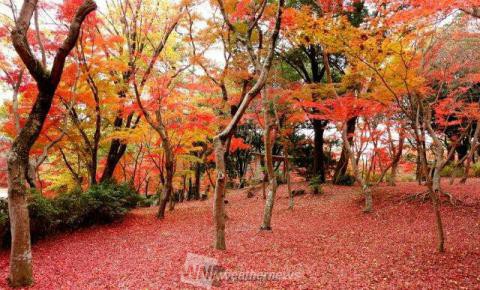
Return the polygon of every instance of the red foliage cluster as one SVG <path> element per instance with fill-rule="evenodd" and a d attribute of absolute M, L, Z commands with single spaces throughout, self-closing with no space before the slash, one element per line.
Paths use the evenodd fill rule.
<path fill-rule="evenodd" d="M 320 113 L 313 114 L 309 114 L 309 118 L 323 120 L 325 119 L 335 121 L 345 121 L 356 116 L 371 117 L 380 112 L 385 108 L 381 103 L 367 99 L 356 98 L 352 93 L 339 98 L 333 99 L 328 99 L 322 102 L 318 102 L 304 101 L 300 102 L 301 105 L 308 108 L 316 108 Z"/>
<path fill-rule="evenodd" d="M 325 194 L 321 196 L 306 195 L 296 198 L 296 208 L 290 212 L 285 187 L 281 187 L 275 209 L 272 232 L 259 232 L 264 201 L 259 192 L 255 198 L 247 199 L 244 192 L 228 193 L 227 252 L 216 251 L 211 246 L 212 226 L 211 203 L 198 201 L 181 204 L 162 221 L 155 219 L 155 208 L 136 210 L 121 223 L 87 229 L 50 238 L 39 242 L 33 246 L 36 289 L 157 288 L 161 287 L 182 288 L 191 286 L 180 282 L 187 252 L 215 258 L 228 272 L 272 272 L 293 273 L 292 279 L 274 281 L 222 282 L 221 287 L 242 289 L 263 287 L 308 289 L 317 288 L 387 288 L 396 287 L 404 289 L 423 288 L 439 289 L 454 288 L 474 288 L 479 285 L 480 269 L 480 250 L 478 243 L 480 236 L 480 195 L 478 189 L 480 181 L 476 180 L 467 185 L 453 187 L 445 185 L 445 189 L 465 201 L 466 205 L 441 207 L 448 236 L 446 254 L 435 253 L 435 234 L 432 226 L 433 216 L 430 203 L 406 202 L 404 196 L 424 190 L 414 183 L 403 183 L 396 187 L 379 187 L 374 194 L 376 208 L 373 214 L 368 215 L 361 213 L 361 202 L 356 194 L 357 188 L 325 186 Z M 8 250 L 0 253 L 0 277 L 6 277 L 8 268 Z M 0 288 L 7 288 L 6 279 L 0 279 Z M 305 188 L 305 183 L 296 183 L 293 188 Z"/>

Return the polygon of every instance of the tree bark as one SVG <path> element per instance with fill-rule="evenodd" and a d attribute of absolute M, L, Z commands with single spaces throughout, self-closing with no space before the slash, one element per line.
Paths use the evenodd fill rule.
<path fill-rule="evenodd" d="M 347 171 L 348 167 L 349 159 L 347 152 L 347 150 L 345 144 L 343 144 L 340 158 L 335 169 L 333 180 L 334 184 L 338 184 L 339 178 L 345 175 Z M 350 118 L 347 122 L 347 130 L 348 140 L 350 147 L 353 143 L 353 136 L 355 132 L 357 117 L 352 117 L 354 118 Z"/>
<path fill-rule="evenodd" d="M 214 140 L 214 144 L 215 148 L 214 151 L 216 159 L 216 165 L 217 173 L 216 184 L 214 194 L 214 207 L 213 211 L 215 228 L 215 233 L 214 248 L 220 250 L 226 250 L 225 235 L 225 227 L 224 200 L 224 196 L 226 184 L 226 166 L 225 161 L 226 145 L 224 141 L 222 142 L 221 138 L 217 136 Z"/>
<path fill-rule="evenodd" d="M 365 201 L 365 206 L 363 210 L 366 214 L 372 212 L 373 208 L 373 202 L 372 195 L 370 187 L 366 181 L 363 177 L 358 167 L 358 164 L 354 153 L 349 141 L 348 129 L 348 125 L 343 127 L 342 133 L 342 137 L 345 147 L 345 151 L 349 159 L 353 169 L 354 176 L 357 181 L 361 187 L 362 194 L 364 195 Z"/>
<path fill-rule="evenodd" d="M 293 210 L 294 206 L 294 197 L 293 192 L 291 186 L 290 170 L 290 166 L 288 152 L 285 148 L 285 167 L 286 175 L 287 189 L 289 196 L 289 209 Z"/>
<path fill-rule="evenodd" d="M 324 141 L 325 121 L 321 120 L 312 120 L 314 132 L 314 153 L 313 176 L 319 179 L 319 182 L 324 183 L 326 179 L 325 176 L 325 164 L 324 145 Z"/>
<path fill-rule="evenodd" d="M 163 187 L 162 192 L 159 203 L 159 208 L 157 216 L 160 219 L 164 219 L 165 215 L 166 206 L 168 202 L 172 197 L 173 185 L 174 167 L 174 163 L 172 154 L 165 152 L 166 163 L 165 166 L 166 174 L 165 183 Z"/>
<path fill-rule="evenodd" d="M 265 157 L 265 163 L 266 171 L 268 178 L 268 191 L 265 205 L 264 209 L 263 222 L 260 230 L 271 230 L 271 221 L 275 198 L 277 187 L 277 181 L 274 169 L 273 162 L 273 155 L 272 132 L 272 126 L 273 128 L 271 112 L 270 103 L 268 99 L 266 86 L 264 87 L 261 94 L 262 98 L 263 111 L 265 126 L 264 135 Z"/>
<path fill-rule="evenodd" d="M 9 203 L 9 210 L 11 233 L 11 243 L 10 268 L 9 281 L 11 286 L 15 287 L 28 286 L 33 282 L 32 271 L 32 260 L 29 217 L 24 174 L 28 166 L 28 157 L 23 156 L 19 156 L 15 149 L 12 148 L 8 160 L 9 190 L 8 189 Z"/>
<path fill-rule="evenodd" d="M 428 106 L 425 113 L 425 110 L 421 104 L 418 105 L 416 122 L 414 127 L 417 143 L 420 143 L 420 136 L 418 133 L 418 129 L 422 128 L 422 141 L 425 140 L 424 134 L 425 130 L 423 128 L 426 128 L 432 138 L 433 143 L 432 145 L 435 158 L 435 162 L 433 170 L 433 176 L 429 173 L 426 150 L 424 146 L 417 146 L 422 164 L 422 174 L 425 178 L 435 217 L 436 230 L 437 234 L 437 252 L 445 252 L 444 246 L 445 238 L 443 224 L 439 207 L 439 195 L 441 183 L 441 179 L 440 172 L 445 165 L 444 158 L 443 146 L 432 127 L 430 123 L 432 119 L 432 111 Z M 423 126 L 420 126 L 420 117 L 424 117 L 423 122 Z M 425 145 L 424 141 L 421 145 Z M 455 152 L 451 149 L 451 153 Z"/>
<path fill-rule="evenodd" d="M 195 167 L 195 173 L 194 198 L 197 200 L 201 199 L 200 198 L 200 193 L 201 175 L 201 164 L 200 162 L 196 162 Z"/>
<path fill-rule="evenodd" d="M 471 165 L 472 160 L 473 162 L 475 151 L 476 153 L 479 144 L 478 144 L 480 133 L 480 120 L 476 122 L 476 126 L 471 144 L 471 148 L 466 157 L 466 162 L 464 171 L 464 175 L 460 181 L 461 184 L 465 184 L 467 180 L 469 173 Z"/>

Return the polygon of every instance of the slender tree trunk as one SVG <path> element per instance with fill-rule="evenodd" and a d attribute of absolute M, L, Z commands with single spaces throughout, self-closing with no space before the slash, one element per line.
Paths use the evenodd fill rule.
<path fill-rule="evenodd" d="M 273 164 L 273 154 L 272 131 L 272 118 L 271 114 L 270 103 L 268 99 L 266 86 L 262 90 L 262 95 L 263 111 L 265 126 L 264 136 L 265 156 L 265 165 L 268 178 L 268 191 L 264 210 L 263 221 L 261 228 L 263 230 L 271 230 L 271 221 L 275 198 L 277 187 L 277 182 Z"/>
<path fill-rule="evenodd" d="M 159 208 L 157 216 L 159 219 L 163 219 L 165 216 L 165 212 L 166 206 L 168 202 L 172 197 L 173 186 L 174 166 L 173 155 L 172 157 L 170 152 L 166 152 L 170 150 L 166 150 L 165 153 L 165 158 L 166 162 L 165 164 L 166 176 L 165 183 L 163 187 L 162 192 L 159 203 Z M 162 144 L 165 143 L 164 141 Z M 165 145 L 168 146 L 170 145 Z"/>
<path fill-rule="evenodd" d="M 169 201 L 169 211 L 173 211 L 175 207 L 176 201 L 176 194 L 170 194 Z"/>
<path fill-rule="evenodd" d="M 324 145 L 324 141 L 325 121 L 321 120 L 313 120 L 314 136 L 314 153 L 313 176 L 318 178 L 321 183 L 325 182 L 325 164 Z"/>
<path fill-rule="evenodd" d="M 286 175 L 287 189 L 289 196 L 289 209 L 293 210 L 294 206 L 294 197 L 293 192 L 291 187 L 290 168 L 288 153 L 288 151 L 285 151 L 285 165 Z"/>
<path fill-rule="evenodd" d="M 345 151 L 349 159 L 352 166 L 354 175 L 357 181 L 361 187 L 362 193 L 365 199 L 365 206 L 363 210 L 366 214 L 372 212 L 373 208 L 373 200 L 371 191 L 370 187 L 366 181 L 363 177 L 358 167 L 358 164 L 354 153 L 349 141 L 348 129 L 346 125 L 343 129 L 342 134 L 343 142 L 345 146 Z"/>
<path fill-rule="evenodd" d="M 170 200 L 170 196 L 172 195 L 173 185 L 173 170 L 170 165 L 165 165 L 165 167 L 170 167 L 165 169 L 167 172 L 167 174 L 160 198 L 158 211 L 157 216 L 160 220 L 161 219 L 165 218 L 165 210 L 167 206 L 168 201 Z"/>
<path fill-rule="evenodd" d="M 480 132 L 480 120 L 476 122 L 476 126 L 471 145 L 470 152 L 469 150 L 468 155 L 466 158 L 466 162 L 464 171 L 464 175 L 460 181 L 460 183 L 465 184 L 467 180 L 469 173 L 471 165 L 472 160 L 473 162 L 475 152 L 477 151 L 478 143 Z"/>
<path fill-rule="evenodd" d="M 413 128 L 415 132 L 416 142 L 421 146 L 417 146 L 417 151 L 420 158 L 421 166 L 421 175 L 425 177 L 428 190 L 434 212 L 437 236 L 437 248 L 438 252 L 445 252 L 444 246 L 445 240 L 444 230 L 439 207 L 439 201 L 440 183 L 441 179 L 440 172 L 444 165 L 443 158 L 443 146 L 434 131 L 429 122 L 432 120 L 430 108 L 427 108 L 427 112 L 423 112 L 423 108 L 420 103 L 418 106 L 416 121 Z M 425 132 L 424 127 L 420 125 L 420 117 L 424 117 L 423 125 L 426 126 L 433 140 L 433 147 L 435 158 L 434 172 L 433 176 L 429 173 L 425 143 L 420 141 L 425 139 Z M 419 133 L 419 128 L 420 130 L 421 136 Z"/>
<path fill-rule="evenodd" d="M 97 172 L 97 158 L 96 153 L 92 155 L 92 158 L 91 163 L 89 167 L 89 180 L 90 186 L 93 185 L 95 185 L 97 182 L 96 174 Z"/>
<path fill-rule="evenodd" d="M 435 221 L 437 237 L 437 252 L 443 252 L 445 251 L 444 247 L 445 239 L 442 219 L 439 207 L 439 203 L 440 181 L 441 180 L 440 173 L 441 169 L 438 165 L 434 170 L 433 178 L 428 172 L 428 164 L 425 159 L 421 158 L 422 160 L 422 165 L 423 171 L 422 175 L 426 176 L 427 180 L 426 184 L 428 188 L 429 195 L 432 202 L 433 211 L 435 216 Z"/>
<path fill-rule="evenodd" d="M 404 132 L 404 128 L 402 128 L 400 133 L 399 136 L 399 143 L 395 153 L 396 153 L 392 162 L 391 169 L 391 176 L 389 181 L 389 185 L 391 186 L 395 186 L 398 169 L 398 166 L 400 162 L 401 158 L 403 154 L 403 151 L 405 139 Z"/>
<path fill-rule="evenodd" d="M 201 165 L 198 161 L 195 166 L 195 178 L 194 195 L 196 200 L 199 200 L 200 198 L 200 193 L 201 175 Z"/>
<path fill-rule="evenodd" d="M 430 191 L 429 189 L 435 216 L 435 220 L 437 231 L 437 250 L 440 252 L 444 252 L 444 240 L 445 242 L 443 225 L 442 221 L 439 206 L 439 194 L 441 191 L 441 178 L 440 173 L 443 167 L 442 165 L 443 161 L 442 159 L 443 155 L 443 150 L 441 144 L 435 144 L 440 146 L 435 146 L 435 153 L 436 157 L 434 173 L 432 178 Z"/>
<path fill-rule="evenodd" d="M 340 177 L 346 175 L 347 170 L 348 168 L 349 158 L 347 152 L 347 150 L 345 144 L 342 146 L 342 150 L 340 158 L 335 169 L 333 180 L 334 184 L 338 183 Z M 350 145 L 350 147 L 353 143 L 353 136 L 355 132 L 357 117 L 352 117 L 354 118 L 350 118 L 347 122 L 347 127 L 348 141 Z"/>
<path fill-rule="evenodd" d="M 226 186 L 226 169 L 225 160 L 226 146 L 225 141 L 222 141 L 220 137 L 215 137 L 214 142 L 214 151 L 216 159 L 216 163 L 217 175 L 216 184 L 214 194 L 214 208 L 213 212 L 214 218 L 215 235 L 214 244 L 214 248 L 220 250 L 226 250 L 225 235 L 224 193 Z"/>
<path fill-rule="evenodd" d="M 149 176 L 146 180 L 145 189 L 145 197 L 146 197 L 150 196 L 148 194 L 149 188 L 150 178 Z"/>

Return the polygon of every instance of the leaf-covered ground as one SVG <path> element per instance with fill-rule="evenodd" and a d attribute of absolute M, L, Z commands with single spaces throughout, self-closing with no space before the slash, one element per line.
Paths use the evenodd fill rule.
<path fill-rule="evenodd" d="M 266 287 L 311 289 L 316 288 L 418 288 L 437 289 L 480 288 L 480 181 L 470 181 L 466 186 L 445 186 L 447 191 L 455 193 L 465 204 L 454 206 L 443 204 L 441 209 L 446 231 L 446 254 L 435 253 L 435 230 L 430 202 L 406 201 L 405 196 L 424 190 L 413 183 L 403 183 L 394 188 L 385 186 L 375 190 L 375 211 L 371 214 L 361 213 L 361 199 L 355 192 L 356 188 L 326 186 L 324 195 L 318 196 L 306 195 L 296 198 L 295 210 L 289 211 L 285 188 L 281 187 L 275 208 L 272 232 L 260 232 L 259 227 L 263 210 L 261 194 L 247 200 L 245 192 L 237 191 L 228 195 L 227 250 L 222 253 L 211 248 L 212 234 L 211 201 L 180 204 L 162 222 L 155 218 L 156 208 L 134 210 L 122 223 L 85 229 L 72 233 L 59 235 L 36 243 L 33 247 L 36 289 L 74 289 L 123 288 L 148 289 L 190 287 L 180 281 L 187 253 L 193 253 L 216 258 L 227 272 L 272 272 L 293 273 L 290 279 L 273 281 L 221 282 L 221 286 L 231 288 L 262 288 Z M 0 288 L 5 288 L 8 265 L 8 252 L 3 250 L 0 254 Z M 294 187 L 305 187 L 301 182 Z"/>

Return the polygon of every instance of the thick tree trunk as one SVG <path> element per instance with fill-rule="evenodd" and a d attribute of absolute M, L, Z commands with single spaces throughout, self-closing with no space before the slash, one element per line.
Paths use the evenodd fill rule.
<path fill-rule="evenodd" d="M 396 184 L 397 175 L 398 171 L 398 163 L 394 163 L 392 166 L 391 171 L 391 175 L 389 180 L 388 181 L 389 186 L 395 186 Z"/>
<path fill-rule="evenodd" d="M 19 156 L 13 149 L 9 156 L 8 163 L 9 187 L 8 193 L 9 199 L 9 211 L 11 231 L 11 239 L 10 272 L 9 281 L 11 286 L 16 287 L 26 286 L 32 284 L 32 259 L 30 233 L 29 217 L 25 183 L 24 174 L 28 165 L 28 160 Z"/>
<path fill-rule="evenodd" d="M 112 179 L 115 169 L 126 150 L 127 146 L 126 144 L 122 144 L 120 140 L 116 139 L 115 139 L 111 142 L 109 151 L 107 157 L 106 164 L 104 168 L 100 182 L 104 182 Z"/>
<path fill-rule="evenodd" d="M 268 191 L 264 210 L 263 221 L 261 228 L 263 230 L 271 230 L 271 221 L 275 198 L 277 187 L 277 181 L 274 169 L 273 162 L 273 157 L 272 128 L 272 121 L 270 109 L 270 103 L 268 99 L 266 87 L 262 88 L 262 95 L 263 111 L 265 126 L 264 135 L 265 157 L 265 163 L 266 171 L 268 178 Z M 322 138 L 323 141 L 323 135 Z"/>
<path fill-rule="evenodd" d="M 214 249 L 226 250 L 225 235 L 224 193 L 226 185 L 226 168 L 225 161 L 226 145 L 224 141 L 223 142 L 219 136 L 214 139 L 214 151 L 216 159 L 216 163 L 217 175 L 216 184 L 214 194 L 214 208 L 213 212 L 214 218 L 215 235 L 214 240 Z"/>

